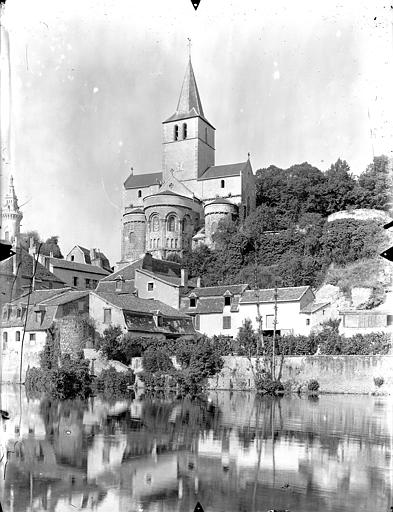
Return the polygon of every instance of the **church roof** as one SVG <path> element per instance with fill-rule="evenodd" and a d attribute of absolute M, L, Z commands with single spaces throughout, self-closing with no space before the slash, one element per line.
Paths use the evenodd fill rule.
<path fill-rule="evenodd" d="M 158 181 L 162 181 L 162 172 L 155 172 L 157 173 L 152 173 L 136 175 L 131 174 L 124 183 L 124 188 L 127 189 L 141 188 L 148 187 L 154 185 L 158 185 Z"/>
<path fill-rule="evenodd" d="M 192 66 L 191 60 L 190 58 L 187 68 L 183 83 L 177 107 L 175 113 L 164 122 L 164 123 L 187 118 L 198 116 L 205 120 L 210 125 L 204 116 L 203 110 L 195 77 Z"/>
<path fill-rule="evenodd" d="M 212 166 L 207 169 L 202 176 L 198 178 L 199 181 L 217 178 L 221 178 L 233 176 L 239 176 L 241 172 L 245 167 L 247 165 L 248 161 L 244 162 L 232 164 L 229 164 L 216 166 Z"/>
<path fill-rule="evenodd" d="M 233 203 L 228 200 L 224 198 L 216 198 L 216 199 L 208 203 L 209 205 L 212 204 L 227 204 L 235 206 Z"/>

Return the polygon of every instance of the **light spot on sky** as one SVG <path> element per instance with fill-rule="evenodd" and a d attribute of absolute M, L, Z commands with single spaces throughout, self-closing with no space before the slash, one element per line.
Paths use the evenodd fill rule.
<path fill-rule="evenodd" d="M 95 94 L 99 92 L 99 88 L 98 87 L 94 87 L 93 90 L 93 94 Z"/>
<path fill-rule="evenodd" d="M 118 146 L 121 147 L 123 146 L 123 141 L 121 140 L 118 141 Z"/>
<path fill-rule="evenodd" d="M 273 79 L 275 80 L 279 80 L 280 78 L 280 73 L 278 69 L 274 71 L 273 75 Z"/>
<path fill-rule="evenodd" d="M 337 38 L 341 38 L 341 31 L 339 30 L 336 31 L 336 36 Z"/>

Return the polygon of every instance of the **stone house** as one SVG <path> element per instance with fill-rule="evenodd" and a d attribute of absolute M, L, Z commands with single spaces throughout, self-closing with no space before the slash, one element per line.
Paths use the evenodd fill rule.
<path fill-rule="evenodd" d="M 186 335 L 196 335 L 191 318 L 178 310 L 167 305 L 162 302 L 152 299 L 149 300 L 140 298 L 131 293 L 96 291 L 92 291 L 89 297 L 89 306 L 90 316 L 94 321 L 96 330 L 102 334 L 107 327 L 120 325 L 125 333 L 129 333 L 135 337 L 144 336 L 163 338 L 175 338 Z"/>
<path fill-rule="evenodd" d="M 181 298 L 181 311 L 193 317 L 194 324 L 196 330 L 209 336 L 220 335 L 235 337 L 246 319 L 250 319 L 255 330 L 259 328 L 258 318 L 260 318 L 263 331 L 266 335 L 272 334 L 274 327 L 274 289 L 251 290 L 247 284 L 233 285 L 195 288 Z M 282 335 L 289 334 L 309 334 L 328 313 L 328 303 L 316 303 L 313 291 L 310 286 L 297 287 L 277 288 L 277 333 Z"/>
<path fill-rule="evenodd" d="M 77 326 L 70 319 L 78 317 L 87 317 L 89 312 L 88 291 L 77 291 L 69 289 L 36 290 L 30 294 L 26 294 L 4 305 L 2 309 L 1 326 L 1 338 L 0 350 L 2 375 L 0 380 L 7 382 L 19 382 L 19 374 L 20 356 L 23 342 L 23 377 L 28 367 L 39 366 L 39 354 L 44 347 L 48 331 L 56 323 L 60 329 L 60 336 L 66 345 L 71 344 L 73 348 L 78 344 L 81 349 L 85 337 L 78 322 Z"/>

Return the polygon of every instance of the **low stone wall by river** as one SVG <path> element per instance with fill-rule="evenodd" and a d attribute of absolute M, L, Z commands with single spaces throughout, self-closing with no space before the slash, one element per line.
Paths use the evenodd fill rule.
<path fill-rule="evenodd" d="M 310 379 L 318 380 L 321 392 L 336 393 L 372 393 L 378 389 L 385 392 L 393 392 L 393 356 L 334 356 L 320 355 L 318 356 L 291 356 L 284 359 L 282 374 L 282 381 L 293 379 L 299 382 L 304 382 Z M 254 389 L 254 383 L 250 360 L 244 357 L 224 356 L 224 366 L 220 374 L 209 380 L 209 389 L 222 389 L 245 390 Z M 379 389 L 374 382 L 374 377 L 380 377 L 384 378 L 384 383 Z"/>

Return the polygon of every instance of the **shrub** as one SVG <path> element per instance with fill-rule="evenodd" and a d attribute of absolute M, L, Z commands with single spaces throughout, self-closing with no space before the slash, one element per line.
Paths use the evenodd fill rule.
<path fill-rule="evenodd" d="M 94 386 L 95 390 L 99 393 L 103 393 L 105 396 L 110 395 L 117 396 L 120 394 L 124 394 L 129 392 L 129 388 L 135 383 L 135 377 L 134 373 L 130 370 L 123 372 L 118 371 L 112 367 L 102 371 L 95 381 Z"/>
<path fill-rule="evenodd" d="M 173 364 L 169 356 L 162 350 L 157 348 L 151 347 L 144 352 L 142 362 L 144 371 L 147 373 L 166 373 L 170 372 L 173 368 Z"/>
<path fill-rule="evenodd" d="M 273 395 L 284 394 L 284 386 L 281 381 L 277 380 L 273 380 L 268 374 L 266 374 L 262 376 L 262 375 L 255 379 L 255 383 L 256 387 L 258 393 Z"/>
<path fill-rule="evenodd" d="M 384 383 L 384 378 L 379 376 L 380 377 L 374 377 L 374 383 L 377 387 L 381 387 Z"/>
<path fill-rule="evenodd" d="M 307 388 L 309 392 L 318 392 L 320 386 L 318 381 L 315 379 L 310 379 L 307 385 Z"/>

